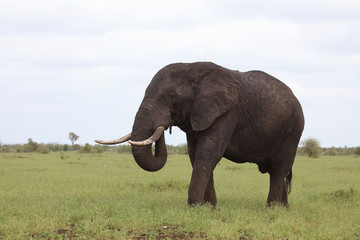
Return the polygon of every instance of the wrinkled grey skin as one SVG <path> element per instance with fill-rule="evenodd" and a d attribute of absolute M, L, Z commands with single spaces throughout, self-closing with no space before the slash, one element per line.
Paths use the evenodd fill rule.
<path fill-rule="evenodd" d="M 150 137 L 158 126 L 177 126 L 186 133 L 189 155 L 193 170 L 188 193 L 188 205 L 201 204 L 207 201 L 215 207 L 217 202 L 214 186 L 213 170 L 222 157 L 237 163 L 251 162 L 257 164 L 260 172 L 270 174 L 270 189 L 267 201 L 268 206 L 275 202 L 288 206 L 288 194 L 290 190 L 292 174 L 292 168 L 298 144 L 304 125 L 304 118 L 301 106 L 292 92 L 286 85 L 275 78 L 261 71 L 240 72 L 227 69 L 209 62 L 198 62 L 189 64 L 179 63 L 169 65 L 160 70 L 154 77 L 146 90 L 144 98 L 136 115 L 132 131 L 132 141 L 141 141 Z M 151 146 L 132 146 L 132 153 L 139 166 L 148 171 L 156 171 L 162 168 L 166 161 L 167 156 L 164 135 L 155 143 L 156 149 L 155 156 L 152 155 Z"/>

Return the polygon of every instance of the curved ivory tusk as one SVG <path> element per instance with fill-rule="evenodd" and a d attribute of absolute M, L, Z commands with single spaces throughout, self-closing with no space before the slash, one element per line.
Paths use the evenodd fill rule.
<path fill-rule="evenodd" d="M 165 129 L 165 127 L 163 126 L 159 126 L 155 131 L 153 135 L 149 138 L 143 141 L 129 141 L 130 144 L 135 145 L 143 146 L 144 145 L 149 145 L 155 142 L 160 138 L 163 133 Z"/>
<path fill-rule="evenodd" d="M 95 140 L 96 143 L 107 145 L 112 145 L 122 143 L 127 141 L 131 139 L 132 134 L 130 134 L 132 133 L 128 134 L 118 139 L 107 141 L 99 140 Z"/>

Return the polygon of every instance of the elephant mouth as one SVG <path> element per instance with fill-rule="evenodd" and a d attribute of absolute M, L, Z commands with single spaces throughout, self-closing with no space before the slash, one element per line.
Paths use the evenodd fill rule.
<path fill-rule="evenodd" d="M 152 136 L 145 140 L 141 141 L 131 141 L 132 133 L 126 135 L 120 138 L 112 140 L 95 140 L 95 142 L 100 144 L 107 145 L 112 145 L 119 144 L 124 142 L 129 141 L 130 144 L 140 146 L 144 146 L 153 144 L 155 142 L 161 137 L 165 130 L 165 126 L 159 126 L 155 131 Z"/>

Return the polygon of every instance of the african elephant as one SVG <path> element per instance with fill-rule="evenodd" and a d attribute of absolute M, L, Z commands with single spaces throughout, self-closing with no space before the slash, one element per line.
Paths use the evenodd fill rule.
<path fill-rule="evenodd" d="M 260 71 L 239 72 L 227 69 L 210 62 L 198 62 L 194 63 L 177 63 L 168 65 L 156 73 L 146 90 L 144 98 L 137 112 L 131 133 L 121 138 L 110 141 L 95 141 L 102 144 L 116 144 L 130 140 L 133 155 L 135 160 L 140 167 L 148 171 L 158 171 L 163 167 L 167 159 L 167 153 L 163 131 L 172 126 L 176 126 L 186 133 L 189 156 L 193 168 L 191 180 L 188 192 L 188 205 L 201 204 L 207 202 L 216 207 L 217 201 L 214 186 L 213 171 L 219 161 L 224 157 L 234 162 L 239 163 L 249 162 L 257 164 L 260 173 L 270 173 L 270 188 L 267 201 L 269 207 L 273 202 L 288 206 L 288 196 L 291 188 L 292 168 L 297 148 L 304 126 L 304 118 L 301 106 L 297 99 L 286 85 L 272 76 Z M 155 157 L 152 153 L 151 146 L 155 141 Z"/>

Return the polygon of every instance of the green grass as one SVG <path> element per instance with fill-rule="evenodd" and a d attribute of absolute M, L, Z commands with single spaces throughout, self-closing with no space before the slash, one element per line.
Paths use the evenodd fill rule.
<path fill-rule="evenodd" d="M 270 209 L 265 207 L 269 182 L 269 175 L 258 172 L 256 164 L 237 164 L 224 160 L 215 169 L 215 184 L 218 200 L 218 207 L 214 210 L 209 206 L 191 208 L 187 207 L 187 190 L 191 174 L 191 166 L 187 156 L 171 155 L 163 169 L 155 173 L 148 173 L 139 168 L 130 155 L 107 153 L 98 155 L 67 152 L 68 153 L 32 154 L 20 154 L 14 153 L 0 154 L 0 239 L 169 239 L 360 239 L 360 158 L 350 157 L 323 157 L 316 159 L 297 157 L 293 170 L 293 188 L 289 197 L 290 209 L 275 207 Z"/>

